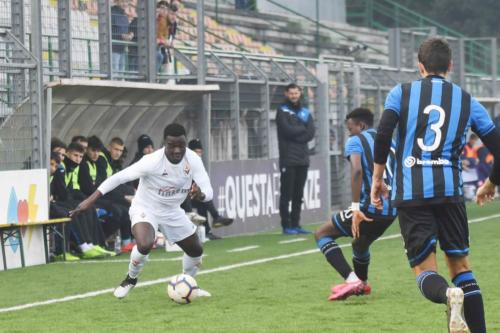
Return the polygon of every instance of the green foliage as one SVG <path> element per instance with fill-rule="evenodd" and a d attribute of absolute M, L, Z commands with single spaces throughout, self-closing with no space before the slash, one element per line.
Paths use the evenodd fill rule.
<path fill-rule="evenodd" d="M 497 19 L 500 12 L 500 1 L 494 0 L 441 0 L 437 1 L 431 0 L 422 0 L 418 1 L 408 0 L 397 1 L 407 7 L 414 10 L 423 15 L 440 22 L 445 25 L 470 37 L 489 37 L 493 36 L 500 37 L 500 20 Z"/>

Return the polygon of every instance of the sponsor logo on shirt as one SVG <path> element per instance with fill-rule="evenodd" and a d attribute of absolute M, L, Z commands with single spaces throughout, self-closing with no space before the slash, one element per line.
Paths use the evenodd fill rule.
<path fill-rule="evenodd" d="M 186 189 L 182 188 L 168 187 L 164 187 L 166 188 L 161 188 L 158 190 L 158 194 L 163 197 L 171 197 L 175 195 L 180 193 L 183 194 L 187 193 L 191 190 L 188 188 Z"/>
<path fill-rule="evenodd" d="M 416 158 L 412 156 L 408 156 L 404 161 L 404 165 L 405 167 L 410 168 L 416 165 L 425 166 L 436 166 L 436 165 L 440 166 L 451 165 L 451 161 L 450 161 L 446 159 L 440 158 L 436 160 L 422 160 L 418 158 Z"/>

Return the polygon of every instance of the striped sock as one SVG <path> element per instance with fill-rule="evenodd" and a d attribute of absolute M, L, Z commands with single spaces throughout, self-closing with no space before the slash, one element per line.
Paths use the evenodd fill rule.
<path fill-rule="evenodd" d="M 486 328 L 483 303 L 481 291 L 471 270 L 457 274 L 453 280 L 454 285 L 462 289 L 464 293 L 464 313 L 467 324 L 472 333 L 486 333 Z"/>
<path fill-rule="evenodd" d="M 340 248 L 333 238 L 329 237 L 323 237 L 317 241 L 317 245 L 327 260 L 334 269 L 345 279 L 346 279 L 352 271 L 343 254 Z"/>
<path fill-rule="evenodd" d="M 447 299 L 446 292 L 448 288 L 448 284 L 446 280 L 435 271 L 425 271 L 418 275 L 416 281 L 419 288 L 422 293 L 425 297 L 431 301 L 436 303 L 447 304 Z"/>

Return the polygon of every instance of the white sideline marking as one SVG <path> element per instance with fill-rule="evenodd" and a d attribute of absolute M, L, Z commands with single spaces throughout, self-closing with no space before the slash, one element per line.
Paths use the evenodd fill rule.
<path fill-rule="evenodd" d="M 89 264 L 108 263 L 122 263 L 126 262 L 126 263 L 130 262 L 130 259 L 118 259 L 114 260 L 84 260 L 69 262 L 56 262 L 51 264 Z M 177 261 L 181 261 L 183 257 L 181 255 L 180 257 L 168 258 L 158 258 L 148 259 L 148 262 L 160 262 Z M 206 256 L 205 254 L 204 257 Z"/>
<path fill-rule="evenodd" d="M 294 239 L 279 241 L 278 244 L 285 244 L 299 242 L 307 240 L 306 238 L 296 238 Z"/>
<path fill-rule="evenodd" d="M 491 219 L 498 218 L 500 218 L 500 214 L 494 214 L 496 215 L 485 216 L 487 217 L 478 218 L 471 220 L 469 220 L 469 224 L 472 223 L 476 223 L 484 221 Z"/>
<path fill-rule="evenodd" d="M 16 311 L 46 305 L 93 297 L 113 292 L 115 288 L 106 289 L 69 296 L 30 303 L 4 308 L 0 308 L 0 313 Z M 256 265 L 273 261 L 285 259 L 314 253 L 319 251 L 319 249 L 312 249 L 304 251 L 272 257 L 265 258 L 229 265 L 219 267 L 200 271 L 197 275 L 202 275 L 235 269 L 237 268 Z M 136 287 L 137 288 L 159 284 L 166 282 L 173 277 L 171 275 L 170 277 L 147 281 L 138 283 Z M 471 220 L 468 223 L 476 223 L 500 217 L 500 214 L 497 214 Z M 400 233 L 378 238 L 378 241 L 393 239 L 401 237 Z M 351 246 L 351 243 L 343 244 L 338 246 L 342 248 Z"/>
<path fill-rule="evenodd" d="M 261 247 L 258 245 L 253 245 L 249 246 L 243 247 L 231 249 L 226 251 L 226 252 L 231 253 L 236 252 L 240 252 L 252 250 Z"/>

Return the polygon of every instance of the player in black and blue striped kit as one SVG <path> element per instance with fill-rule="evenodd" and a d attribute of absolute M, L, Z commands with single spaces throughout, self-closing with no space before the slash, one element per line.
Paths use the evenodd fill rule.
<path fill-rule="evenodd" d="M 342 300 L 352 295 L 369 294 L 372 288 L 367 283 L 370 258 L 369 246 L 379 238 L 392 223 L 396 216 L 396 209 L 392 207 L 389 200 L 384 200 L 382 210 L 377 210 L 370 202 L 370 195 L 373 166 L 373 150 L 376 131 L 373 128 L 373 114 L 369 109 L 359 108 L 349 113 L 346 118 L 346 124 L 351 136 L 346 143 L 344 155 L 351 163 L 351 176 L 352 204 L 348 209 L 333 215 L 331 220 L 322 225 L 315 233 L 317 245 L 333 268 L 345 279 L 345 283 L 333 287 L 329 300 Z M 335 240 L 342 236 L 352 237 L 353 259 L 354 271 L 352 270 Z M 392 176 L 392 170 L 388 169 L 386 173 L 389 183 Z"/>
<path fill-rule="evenodd" d="M 393 131 L 397 126 L 396 143 L 396 164 L 392 187 L 392 204 L 398 208 L 400 225 L 409 262 L 417 278 L 417 283 L 423 295 L 433 302 L 448 304 L 449 332 L 468 332 L 467 324 L 471 332 L 486 332 L 481 292 L 468 263 L 469 235 L 466 210 L 463 198 L 460 157 L 469 129 L 478 134 L 495 157 L 493 171 L 486 185 L 478 191 L 478 201 L 482 202 L 494 195 L 494 184 L 500 184 L 500 132 L 496 129 L 485 108 L 474 98 L 458 86 L 444 79 L 451 69 L 451 51 L 446 41 L 436 38 L 425 41 L 421 46 L 418 55 L 418 67 L 423 79 L 398 85 L 387 96 L 384 112 L 376 135 L 374 159 L 375 163 L 371 199 L 374 205 L 381 207 L 383 195 L 387 195 L 382 176 L 390 146 Z M 448 288 L 448 283 L 437 271 L 435 251 L 437 241 L 446 255 L 446 260 L 455 288 Z M 466 320 L 462 319 L 462 303 Z"/>

